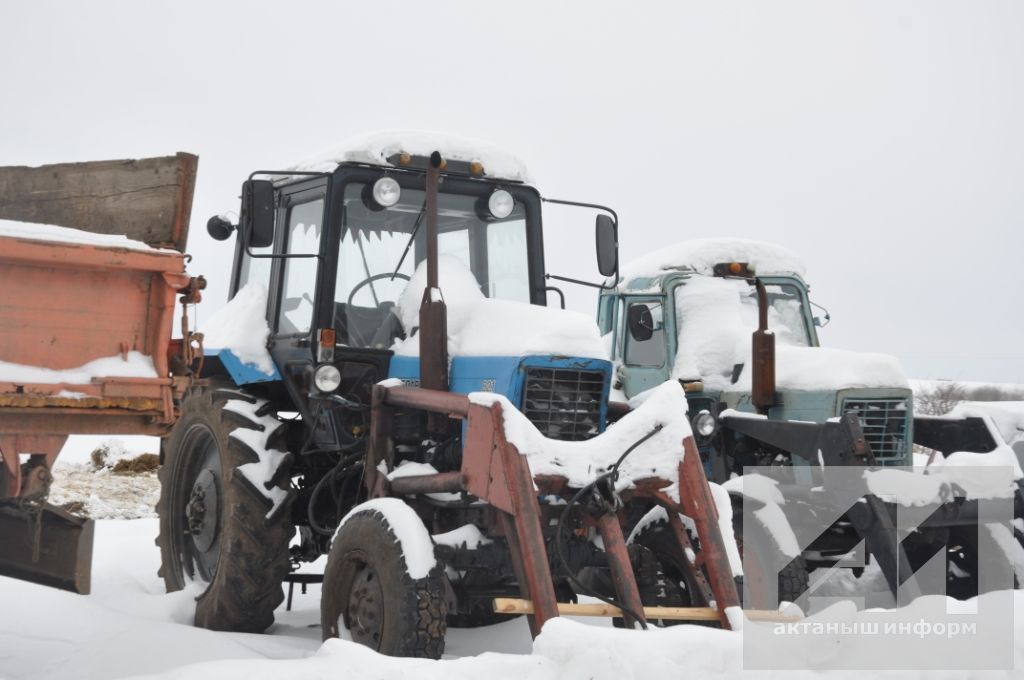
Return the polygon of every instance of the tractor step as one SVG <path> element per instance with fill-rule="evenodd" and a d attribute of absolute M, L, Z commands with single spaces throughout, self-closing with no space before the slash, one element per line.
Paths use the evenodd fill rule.
<path fill-rule="evenodd" d="M 16 578 L 81 594 L 89 594 L 91 582 L 91 562 L 95 521 L 73 515 L 60 508 L 47 504 L 37 511 L 28 511 L 9 505 L 0 506 L 0 575 Z"/>
<path fill-rule="evenodd" d="M 718 610 L 712 607 L 680 607 L 646 606 L 642 610 L 645 618 L 649 620 L 659 620 L 719 621 L 720 617 Z M 583 604 L 558 602 L 557 607 L 559 615 L 605 617 L 623 617 L 623 612 L 617 607 L 603 603 L 592 603 Z M 514 598 L 494 598 L 494 613 L 509 614 L 534 614 L 533 604 L 530 600 Z M 802 618 L 770 610 L 743 610 L 745 618 L 756 621 L 789 622 L 797 622 Z"/>

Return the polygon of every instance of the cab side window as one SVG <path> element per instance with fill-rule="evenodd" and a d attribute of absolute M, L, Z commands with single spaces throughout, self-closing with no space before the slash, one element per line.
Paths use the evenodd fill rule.
<path fill-rule="evenodd" d="M 289 334 L 309 332 L 311 328 L 317 271 L 319 260 L 316 256 L 284 259 L 284 267 L 281 302 L 278 319 L 278 333 Z M 288 211 L 286 253 L 291 254 L 314 255 L 319 253 L 324 202 L 320 199 L 292 206 Z"/>
<path fill-rule="evenodd" d="M 667 357 L 664 317 L 664 309 L 662 303 L 655 301 L 632 302 L 626 307 L 625 322 L 626 326 L 624 360 L 627 365 L 642 367 L 660 367 L 665 364 Z"/>

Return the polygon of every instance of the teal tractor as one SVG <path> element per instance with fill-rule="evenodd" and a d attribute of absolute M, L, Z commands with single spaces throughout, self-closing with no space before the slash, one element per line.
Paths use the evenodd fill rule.
<path fill-rule="evenodd" d="M 801 262 L 788 250 L 771 244 L 733 239 L 706 239 L 682 243 L 624 266 L 617 285 L 600 293 L 597 321 L 610 346 L 617 370 L 613 388 L 621 391 L 620 398 L 632 399 L 666 380 L 679 380 L 687 393 L 688 413 L 708 478 L 725 486 L 733 496 L 735 518 L 743 517 L 742 504 L 761 506 L 765 499 L 746 495 L 741 477 L 750 467 L 769 468 L 789 501 L 784 508 L 791 522 L 795 511 L 813 514 L 828 504 L 820 470 L 835 466 L 889 467 L 912 466 L 914 442 L 948 454 L 956 451 L 987 452 L 996 448 L 980 418 L 946 419 L 913 416 L 913 391 L 892 357 L 820 348 L 817 329 L 829 320 L 827 312 L 810 301 Z M 948 554 L 947 583 L 927 587 L 967 596 L 977 593 L 978 540 L 968 535 L 978 526 L 977 507 L 970 503 L 939 505 L 929 528 L 923 527 L 901 546 L 881 535 L 893 531 L 894 505 L 869 495 L 852 516 L 845 514 L 807 546 L 806 540 L 789 570 L 847 564 L 852 550 L 865 539 L 869 558 L 877 559 L 894 594 L 916 567 L 941 550 Z M 1016 518 L 1022 516 L 1019 486 L 1014 498 Z"/>

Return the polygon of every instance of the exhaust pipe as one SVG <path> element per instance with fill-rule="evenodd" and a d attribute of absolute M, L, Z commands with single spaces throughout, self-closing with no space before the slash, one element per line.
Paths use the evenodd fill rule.
<path fill-rule="evenodd" d="M 768 303 L 766 290 L 762 281 L 756 277 L 755 284 L 757 293 L 759 322 L 757 330 L 752 335 L 752 400 L 759 413 L 766 415 L 776 401 L 775 342 L 774 333 L 768 329 Z"/>
<path fill-rule="evenodd" d="M 431 154 L 426 174 L 425 204 L 427 283 L 421 303 L 419 320 L 420 380 L 423 388 L 448 392 L 447 317 L 446 306 L 442 298 L 438 282 L 438 192 L 439 174 L 443 161 L 441 154 L 436 151 Z M 440 434 L 447 429 L 447 418 L 442 414 L 430 413 L 428 417 L 427 429 L 431 434 Z"/>

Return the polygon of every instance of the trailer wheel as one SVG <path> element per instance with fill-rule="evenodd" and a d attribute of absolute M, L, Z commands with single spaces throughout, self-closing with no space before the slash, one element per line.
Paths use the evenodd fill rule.
<path fill-rule="evenodd" d="M 195 625 L 214 630 L 263 633 L 274 621 L 273 611 L 283 600 L 282 582 L 290 569 L 288 545 L 295 532 L 290 520 L 291 493 L 288 489 L 288 461 L 282 424 L 266 412 L 266 403 L 240 391 L 226 388 L 202 388 L 189 393 L 182 404 L 181 417 L 163 444 L 163 459 L 159 474 L 161 493 L 157 506 L 161 531 L 157 539 L 162 561 L 160 572 L 169 593 L 196 582 L 205 588 L 196 600 Z"/>
<path fill-rule="evenodd" d="M 409 575 L 401 544 L 387 518 L 377 509 L 365 509 L 347 518 L 337 532 L 329 554 L 321 600 L 321 619 L 324 640 L 337 636 L 346 628 L 353 640 L 386 655 L 437 659 L 441 657 L 445 644 L 447 607 L 443 577 L 440 567 L 436 567 L 426 577 L 414 579 Z"/>

